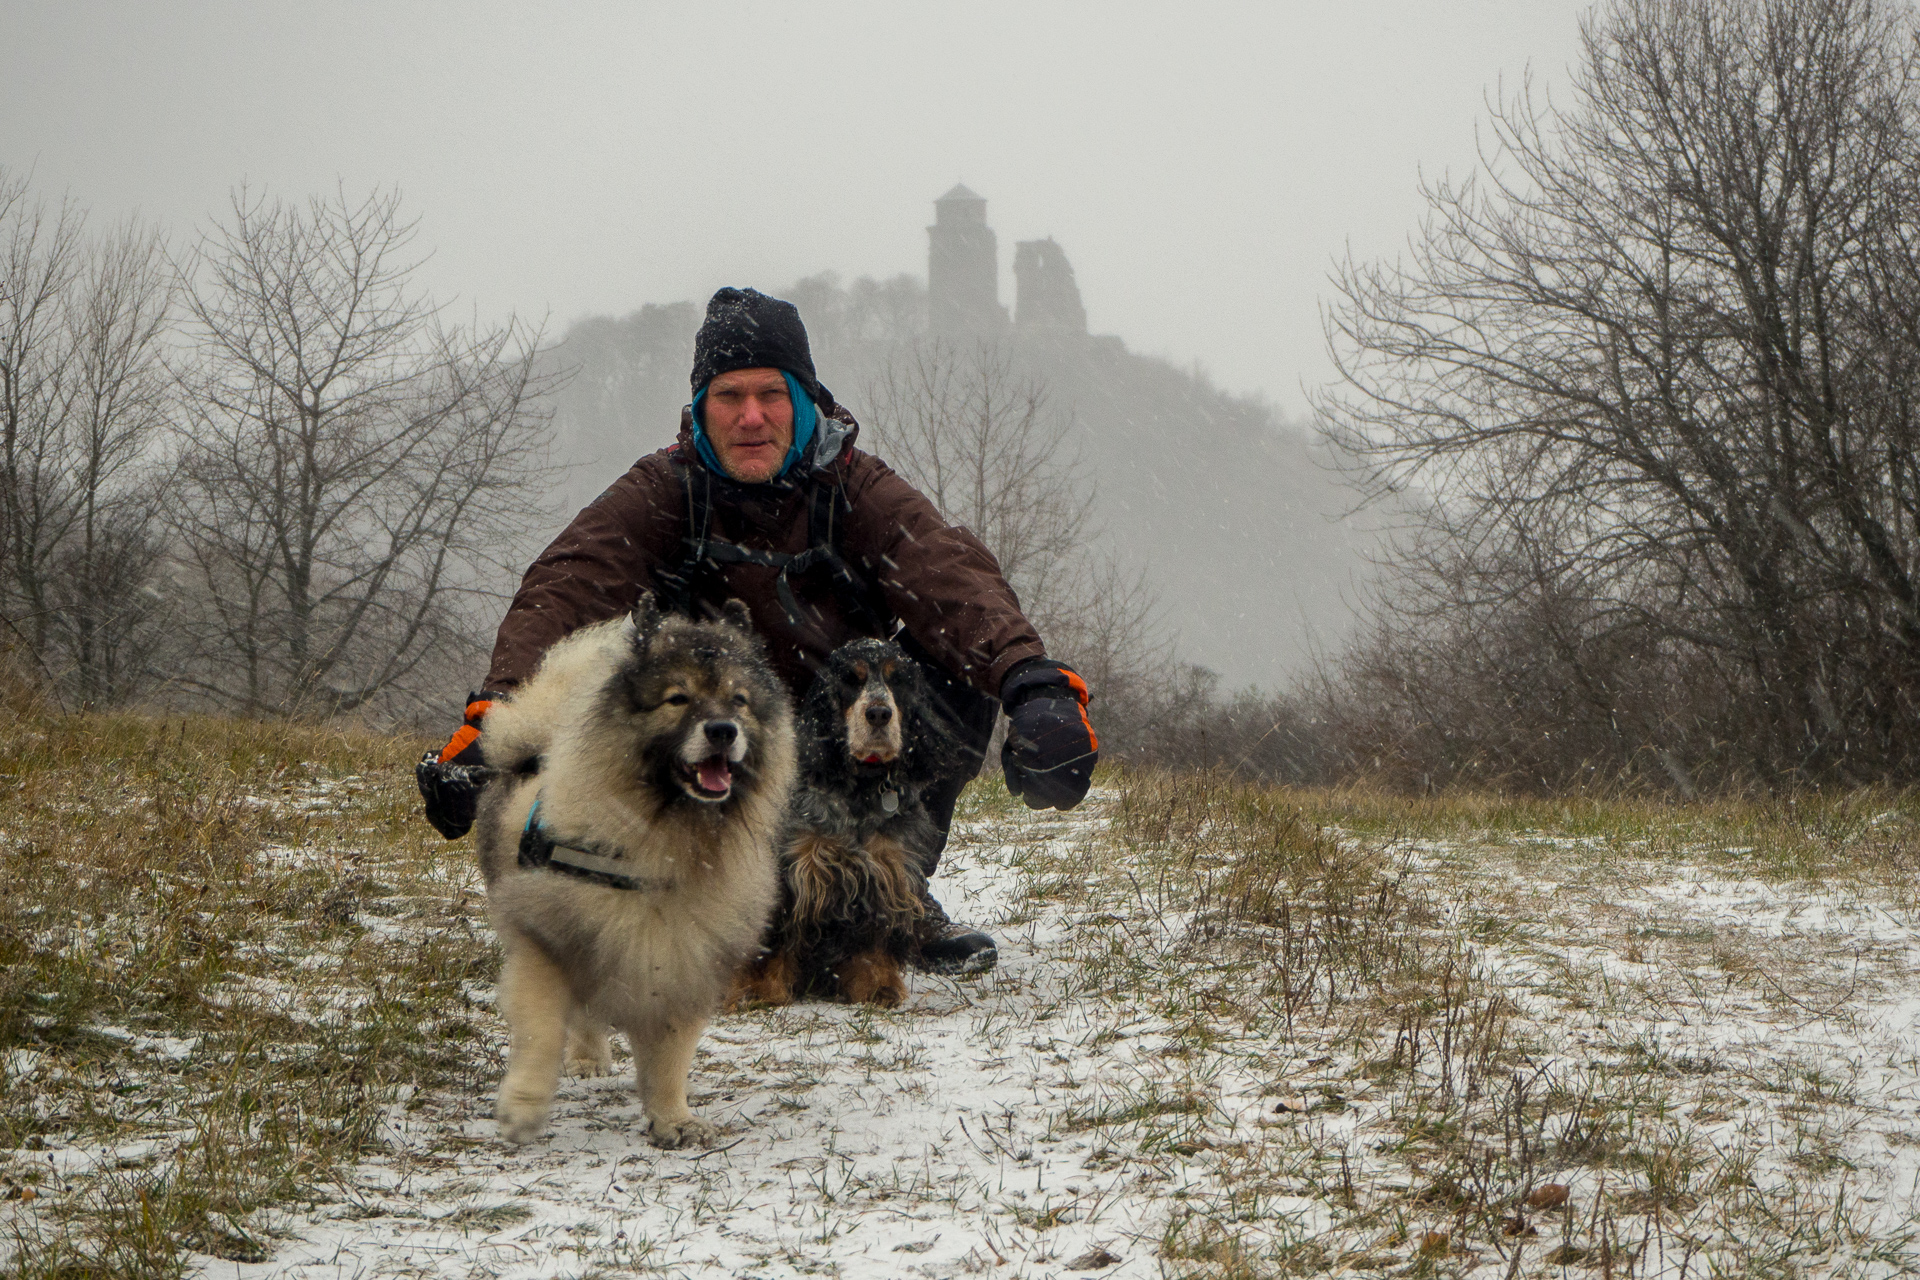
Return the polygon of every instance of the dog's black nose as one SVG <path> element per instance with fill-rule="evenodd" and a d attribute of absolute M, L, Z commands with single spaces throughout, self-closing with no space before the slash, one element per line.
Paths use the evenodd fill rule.
<path fill-rule="evenodd" d="M 706 724 L 705 733 L 710 743 L 717 748 L 724 748 L 730 746 L 738 736 L 739 728 L 733 721 L 714 721 Z"/>
<path fill-rule="evenodd" d="M 868 706 L 865 713 L 865 718 L 872 727 L 879 728 L 885 726 L 892 719 L 893 709 L 889 706 L 882 704 Z"/>

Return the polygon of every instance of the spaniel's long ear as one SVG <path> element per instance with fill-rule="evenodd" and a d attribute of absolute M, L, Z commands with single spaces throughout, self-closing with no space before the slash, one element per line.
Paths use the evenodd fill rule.
<path fill-rule="evenodd" d="M 931 711 L 931 695 L 923 678 L 911 681 L 901 708 L 905 738 L 904 749 L 909 780 L 924 785 L 949 774 L 966 751 L 959 740 Z"/>
<path fill-rule="evenodd" d="M 642 591 L 628 618 L 633 646 L 636 652 L 644 654 L 649 648 L 661 624 L 663 616 L 657 606 L 653 594 L 649 591 Z"/>
<path fill-rule="evenodd" d="M 802 776 L 814 785 L 824 780 L 846 781 L 852 775 L 852 761 L 848 749 L 845 718 L 840 714 L 832 689 L 833 682 L 828 668 L 822 667 L 797 705 L 797 736 Z"/>
<path fill-rule="evenodd" d="M 721 620 L 724 624 L 751 635 L 753 631 L 751 615 L 748 606 L 739 598 L 730 598 L 722 605 Z"/>

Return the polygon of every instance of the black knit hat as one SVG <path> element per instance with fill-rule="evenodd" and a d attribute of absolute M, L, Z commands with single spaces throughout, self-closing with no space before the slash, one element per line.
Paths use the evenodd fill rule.
<path fill-rule="evenodd" d="M 769 367 L 792 373 L 816 404 L 832 409 L 834 400 L 817 379 L 805 328 L 794 304 L 752 290 L 727 287 L 719 289 L 709 302 L 704 323 L 696 335 L 691 387 L 696 396 L 716 375 L 738 369 Z"/>

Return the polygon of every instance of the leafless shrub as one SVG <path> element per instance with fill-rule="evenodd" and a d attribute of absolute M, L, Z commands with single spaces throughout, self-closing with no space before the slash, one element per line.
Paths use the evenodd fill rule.
<path fill-rule="evenodd" d="M 1753 776 L 1741 744 L 1740 690 L 1722 666 L 1649 626 L 1609 625 L 1610 603 L 1574 573 L 1533 576 L 1515 560 L 1499 561 L 1483 551 L 1479 564 L 1434 561 L 1398 579 L 1390 608 L 1382 608 L 1312 691 L 1324 757 L 1340 772 L 1413 792 L 1465 786 L 1555 794 L 1649 788 L 1694 797 L 1703 787 L 1734 788 Z"/>
<path fill-rule="evenodd" d="M 1174 769 L 1219 769 L 1244 778 L 1292 784 L 1331 784 L 1353 774 L 1352 753 L 1334 731 L 1321 690 L 1310 681 L 1275 694 L 1252 688 L 1223 693 L 1217 673 L 1195 664 L 1175 662 L 1164 669 L 1135 708 L 1136 721 L 1129 724 L 1119 757 L 1131 763 Z"/>

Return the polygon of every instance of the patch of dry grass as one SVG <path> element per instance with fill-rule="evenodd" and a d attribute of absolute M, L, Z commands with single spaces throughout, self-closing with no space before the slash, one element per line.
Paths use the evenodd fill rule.
<path fill-rule="evenodd" d="M 27 710 L 0 721 L 0 1143 L 14 1155 L 0 1167 L 15 1200 L 8 1272 L 24 1277 L 83 1273 L 164 1277 L 183 1273 L 189 1250 L 243 1262 L 267 1257 L 268 1205 L 329 1197 L 333 1173 L 373 1145 L 383 1111 L 409 1091 L 471 1072 L 476 1028 L 466 984 L 490 979 L 493 960 L 476 935 L 465 859 L 446 859 L 418 818 L 410 765 L 419 748 L 407 740 L 322 726 L 199 718 L 37 714 Z M 384 918 L 411 920 L 421 936 L 404 944 L 369 926 Z"/>
<path fill-rule="evenodd" d="M 1171 1275 L 1306 1275 L 1334 1270 L 1440 1276 L 1493 1265 L 1506 1275 L 1550 1274 L 1569 1264 L 1621 1275 L 1862 1273 L 1920 1265 L 1913 1217 L 1862 1207 L 1855 1186 L 1861 1109 L 1880 1107 L 1828 1064 L 1784 1071 L 1775 1088 L 1753 1090 L 1754 1046 L 1676 1048 L 1663 1034 L 1711 1041 L 1716 1021 L 1795 1030 L 1821 1019 L 1847 1020 L 1872 988 L 1826 946 L 1796 945 L 1686 917 L 1620 909 L 1619 886 L 1681 862 L 1725 867 L 1743 879 L 1866 885 L 1904 902 L 1911 881 L 1913 797 L 1878 793 L 1681 807 L 1640 802 L 1555 804 L 1479 796 L 1415 799 L 1257 787 L 1222 775 L 1122 774 L 1109 840 L 1035 846 L 1025 869 L 1039 894 L 1074 904 L 1074 959 L 1115 998 L 1151 1008 L 1174 1037 L 1162 1072 L 1074 1117 L 1116 1162 L 1149 1164 L 1175 1150 L 1207 1165 L 1207 1176 L 1174 1207 L 1158 1250 Z M 1255 1141 L 1233 1099 L 1236 1073 L 1274 1103 Z M 1544 1187 L 1569 1185 L 1565 1204 L 1529 1205 Z M 1798 1051 L 1783 1039 L 1773 1057 L 1762 1040 L 1760 1061 L 1790 1064 Z M 1527 875 L 1561 886 L 1533 891 Z"/>
<path fill-rule="evenodd" d="M 1706 857 L 1762 878 L 1785 880 L 1815 879 L 1837 875 L 1904 887 L 1920 872 L 1920 792 L 1880 787 L 1804 792 L 1786 795 L 1717 797 L 1688 802 L 1647 796 L 1542 798 L 1474 792 L 1411 797 L 1359 786 L 1355 788 L 1272 788 L 1270 794 L 1297 807 L 1304 817 L 1383 844 L 1412 840 L 1448 841 L 1472 844 L 1507 843 L 1532 837 L 1587 843 L 1596 854 Z"/>

